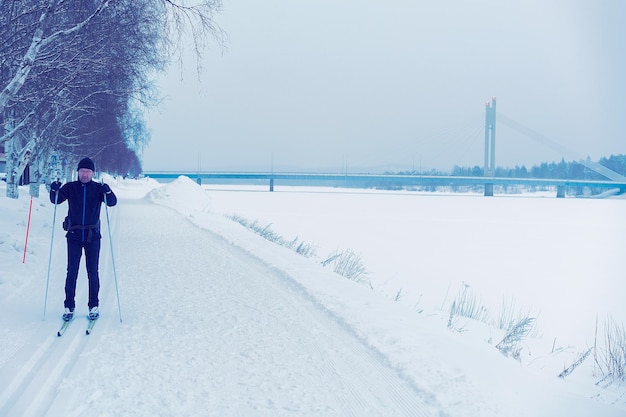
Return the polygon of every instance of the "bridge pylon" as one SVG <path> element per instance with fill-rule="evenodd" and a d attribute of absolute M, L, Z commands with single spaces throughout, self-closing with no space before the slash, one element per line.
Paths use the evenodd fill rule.
<path fill-rule="evenodd" d="M 484 176 L 495 176 L 495 150 L 496 128 L 496 98 L 492 97 L 491 103 L 487 102 L 486 104 L 485 121 L 485 146 L 484 169 Z"/>
<path fill-rule="evenodd" d="M 484 177 L 495 177 L 495 150 L 496 128 L 496 98 L 492 97 L 491 102 L 486 102 L 485 119 L 485 144 L 484 167 Z M 485 196 L 493 196 L 493 184 L 487 183 L 485 186 Z"/>

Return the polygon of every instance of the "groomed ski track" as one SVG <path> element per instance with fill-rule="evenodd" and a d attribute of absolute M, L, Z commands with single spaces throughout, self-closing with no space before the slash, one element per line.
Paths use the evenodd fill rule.
<path fill-rule="evenodd" d="M 145 416 L 159 409 L 162 416 L 427 416 L 422 392 L 385 363 L 384 357 L 364 344 L 336 318 L 318 304 L 286 274 L 213 233 L 196 226 L 175 211 L 146 199 L 121 199 L 117 207 L 110 210 L 116 265 L 119 278 L 123 323 L 119 319 L 106 225 L 104 221 L 101 260 L 101 316 L 92 334 L 86 337 L 86 277 L 81 264 L 75 321 L 62 338 L 55 335 L 61 324 L 63 278 L 51 281 L 47 320 L 32 324 L 31 339 L 16 341 L 10 352 L 0 353 L 0 416 Z M 60 232 L 55 241 L 56 274 L 64 274 L 65 240 Z"/>

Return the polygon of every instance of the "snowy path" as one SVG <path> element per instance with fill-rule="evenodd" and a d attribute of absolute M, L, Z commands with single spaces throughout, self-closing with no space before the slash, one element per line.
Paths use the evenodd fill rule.
<path fill-rule="evenodd" d="M 111 214 L 124 323 L 120 325 L 107 238 L 103 239 L 101 307 L 103 314 L 92 335 L 84 336 L 85 321 L 78 319 L 61 340 L 53 336 L 59 322 L 51 319 L 39 325 L 31 340 L 25 340 L 0 370 L 0 416 L 67 416 L 98 416 L 137 415 L 153 415 L 156 409 L 164 416 L 271 416 L 294 415 L 345 416 L 425 416 L 419 392 L 385 363 L 377 353 L 367 347 L 282 273 L 214 234 L 196 227 L 173 210 L 142 200 L 123 200 Z M 86 294 L 80 292 L 76 303 L 82 306 Z"/>

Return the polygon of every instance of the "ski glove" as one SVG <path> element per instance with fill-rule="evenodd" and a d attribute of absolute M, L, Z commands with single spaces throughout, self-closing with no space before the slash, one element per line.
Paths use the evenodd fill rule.
<path fill-rule="evenodd" d="M 52 182 L 50 186 L 50 190 L 53 192 L 58 192 L 62 185 L 60 181 L 55 181 L 57 182 Z"/>
<path fill-rule="evenodd" d="M 107 194 L 111 193 L 111 189 L 108 184 L 103 183 L 101 186 L 101 190 L 100 190 L 102 194 Z"/>

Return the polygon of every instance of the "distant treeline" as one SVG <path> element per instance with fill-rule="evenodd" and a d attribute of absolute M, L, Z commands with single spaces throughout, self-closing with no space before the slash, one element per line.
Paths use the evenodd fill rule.
<path fill-rule="evenodd" d="M 495 176 L 503 178 L 533 178 L 556 179 L 599 180 L 605 180 L 606 178 L 600 174 L 584 166 L 576 161 L 567 162 L 563 159 L 558 163 L 553 162 L 549 163 L 545 162 L 538 165 L 533 166 L 529 169 L 524 165 L 511 168 L 500 167 L 496 168 Z M 394 172 L 386 172 L 386 174 L 409 175 L 441 175 L 464 176 L 484 176 L 484 168 L 479 166 L 469 167 L 464 167 L 454 166 L 452 172 L 448 173 L 434 170 L 427 173 L 414 171 Z M 618 155 L 612 155 L 607 158 L 602 158 L 597 162 L 607 168 L 623 176 L 626 176 L 626 155 L 620 154 Z"/>

